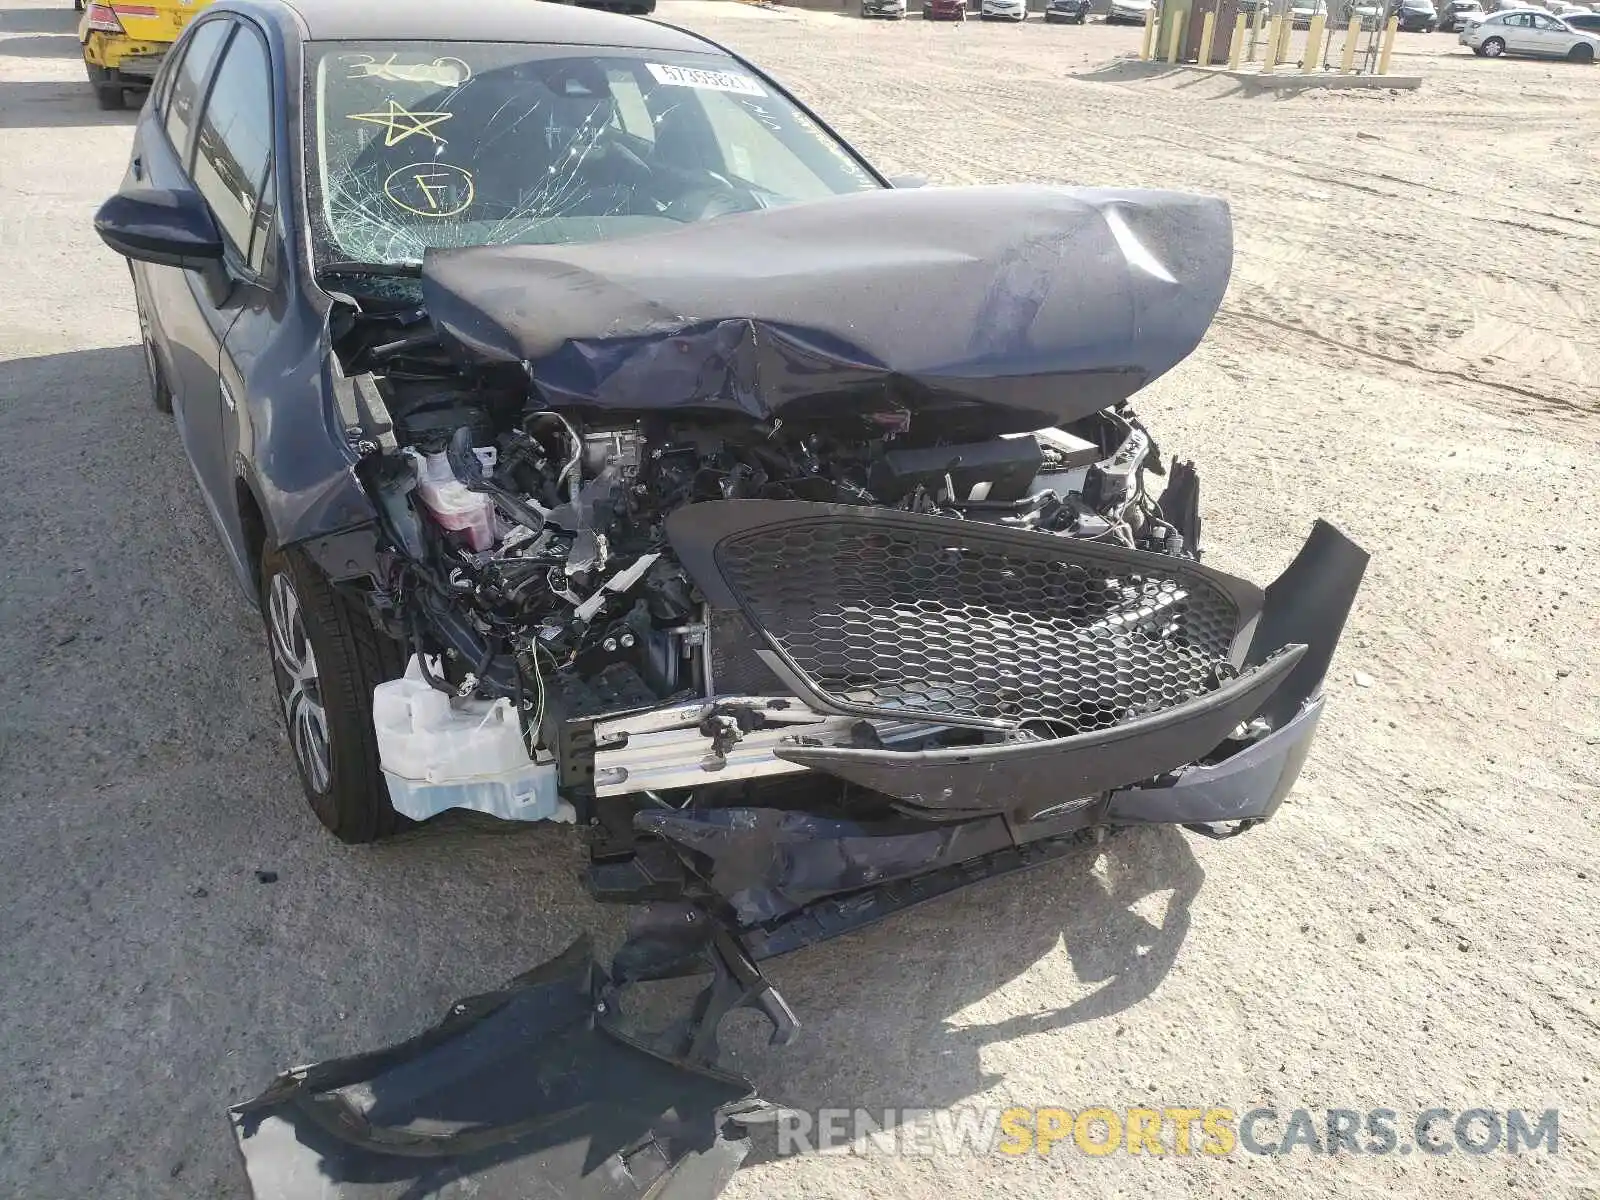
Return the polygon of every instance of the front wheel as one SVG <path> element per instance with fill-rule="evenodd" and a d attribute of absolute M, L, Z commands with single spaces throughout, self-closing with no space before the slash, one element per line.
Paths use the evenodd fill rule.
<path fill-rule="evenodd" d="M 261 572 L 262 611 L 282 715 L 304 792 L 318 820 L 343 842 L 370 842 L 396 832 L 406 823 L 392 808 L 381 771 L 371 708 L 375 685 L 402 675 L 404 649 L 376 627 L 363 609 L 338 592 L 302 550 L 270 548 L 263 556 Z"/>
<path fill-rule="evenodd" d="M 173 411 L 173 396 L 162 369 L 153 343 L 152 330 L 136 278 L 134 284 L 136 308 L 141 334 L 142 347 L 149 393 L 153 406 L 161 413 L 170 415 Z"/>
<path fill-rule="evenodd" d="M 1579 44 L 1572 47 L 1567 56 L 1569 61 L 1586 64 L 1594 61 L 1595 56 L 1593 47 L 1586 44 Z"/>
<path fill-rule="evenodd" d="M 1493 58 L 1503 56 L 1505 49 L 1505 44 L 1502 38 L 1492 37 L 1484 40 L 1479 49 L 1479 53 L 1483 56 Z"/>

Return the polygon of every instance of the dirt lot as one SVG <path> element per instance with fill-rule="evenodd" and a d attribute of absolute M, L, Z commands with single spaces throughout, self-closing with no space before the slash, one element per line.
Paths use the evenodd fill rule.
<path fill-rule="evenodd" d="M 921 171 L 944 183 L 1024 180 L 1195 188 L 1228 196 L 1238 225 L 1235 281 L 1212 337 L 1140 404 L 1167 450 L 1201 464 L 1213 558 L 1221 567 L 1270 578 L 1321 514 L 1369 547 L 1375 561 L 1338 662 L 1331 710 L 1295 797 L 1271 825 L 1225 845 L 1145 831 L 1050 872 L 984 887 L 775 965 L 774 976 L 808 1028 L 791 1050 L 741 1059 L 769 1097 L 804 1106 L 1139 1105 L 1330 1107 L 1562 1109 L 1557 1155 L 1166 1158 L 817 1156 L 759 1162 L 739 1175 L 732 1196 L 1587 1196 L 1599 1190 L 1600 980 L 1593 934 L 1600 855 L 1600 693 L 1595 670 L 1600 364 L 1600 69 L 1471 58 L 1447 35 L 1401 37 L 1395 70 L 1425 75 L 1423 91 L 1248 99 L 1187 75 L 1132 81 L 1111 60 L 1137 47 L 1137 29 L 889 24 L 666 0 L 661 15 L 702 28 L 770 67 L 889 171 Z M 617 927 L 574 886 L 579 852 L 562 832 L 454 824 L 375 849 L 342 849 L 317 830 L 293 783 L 254 618 L 234 590 L 171 428 L 144 401 L 127 274 L 93 237 L 88 218 L 123 172 L 129 118 L 97 113 L 83 81 L 66 0 L 38 9 L 0 0 L 0 479 L 0 714 L 0 1194 L 27 1198 L 240 1196 L 222 1108 L 257 1091 L 277 1067 L 392 1040 L 589 930 L 610 938 Z"/>

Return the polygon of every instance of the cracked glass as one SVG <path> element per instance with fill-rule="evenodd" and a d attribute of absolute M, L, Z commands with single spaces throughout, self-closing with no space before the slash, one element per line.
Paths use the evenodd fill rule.
<path fill-rule="evenodd" d="M 307 146 L 312 231 L 319 262 L 417 263 L 427 248 L 501 244 L 549 244 L 617 238 L 723 216 L 884 186 L 859 160 L 760 77 L 721 56 L 619 50 L 574 54 L 574 48 L 494 43 L 319 43 L 310 47 Z"/>

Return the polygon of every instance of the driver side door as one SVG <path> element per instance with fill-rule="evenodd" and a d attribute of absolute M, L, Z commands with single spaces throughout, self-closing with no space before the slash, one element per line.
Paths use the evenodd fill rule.
<path fill-rule="evenodd" d="M 202 271 L 140 264 L 134 272 L 142 307 L 155 331 L 181 437 L 208 509 L 239 572 L 248 560 L 238 512 L 232 456 L 238 440 L 234 424 L 246 377 L 228 347 L 243 314 L 260 310 L 267 239 L 259 234 L 274 208 L 267 192 L 273 160 L 271 72 L 266 41 L 250 22 L 218 14 L 202 21 L 190 32 L 157 128 L 142 129 L 138 158 L 152 186 L 196 193 L 204 201 L 224 244 L 223 262 Z"/>

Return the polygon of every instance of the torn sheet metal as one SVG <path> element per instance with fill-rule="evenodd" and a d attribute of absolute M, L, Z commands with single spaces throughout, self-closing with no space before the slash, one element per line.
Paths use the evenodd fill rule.
<path fill-rule="evenodd" d="M 700 222 L 675 230 L 589 244 L 493 246 L 427 252 L 422 277 L 425 304 L 435 324 L 466 358 L 525 362 L 547 402 L 646 410 L 692 407 L 729 410 L 760 419 L 820 415 L 850 408 L 892 384 L 907 403 L 997 406 L 1015 413 L 1017 429 L 1076 420 L 1129 396 L 1187 356 L 1200 341 L 1224 295 L 1232 263 L 1229 207 L 1221 199 L 1162 191 L 1012 186 L 872 191 Z"/>

